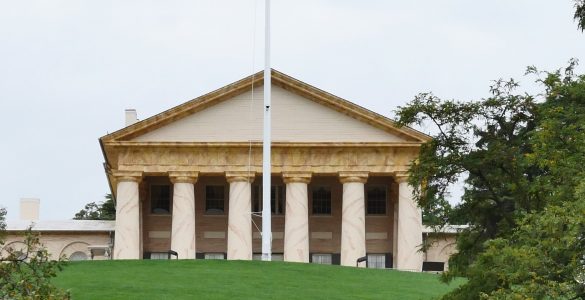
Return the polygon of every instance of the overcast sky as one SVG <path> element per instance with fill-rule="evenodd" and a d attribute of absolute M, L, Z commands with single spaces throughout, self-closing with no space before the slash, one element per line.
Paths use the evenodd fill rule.
<path fill-rule="evenodd" d="M 0 205 L 8 208 L 8 219 L 18 219 L 19 197 L 37 197 L 41 199 L 41 219 L 69 219 L 88 202 L 101 201 L 109 190 L 102 166 L 103 158 L 98 142 L 99 137 L 123 127 L 125 108 L 137 108 L 140 120 L 249 75 L 263 68 L 263 0 L 153 1 L 29 1 L 0 1 L 0 130 L 1 134 Z M 452 0 L 382 1 L 298 0 L 294 1 L 272 0 L 272 66 L 287 74 L 384 115 L 391 116 L 394 109 L 412 99 L 419 92 L 433 91 L 439 97 L 466 100 L 487 97 L 491 79 L 514 77 L 525 83 L 531 80 L 522 76 L 528 65 L 550 70 L 564 66 L 570 58 L 585 59 L 585 35 L 578 31 L 573 20 L 573 0 L 498 0 L 484 1 Z"/>

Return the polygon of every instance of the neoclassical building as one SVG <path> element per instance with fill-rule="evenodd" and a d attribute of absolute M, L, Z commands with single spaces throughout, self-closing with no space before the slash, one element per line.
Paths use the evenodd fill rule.
<path fill-rule="evenodd" d="M 272 70 L 272 243 L 273 259 L 297 262 L 328 263 L 355 266 L 357 259 L 367 255 L 369 266 L 421 271 L 424 257 L 418 250 L 423 238 L 421 214 L 412 197 L 412 189 L 406 182 L 410 161 L 417 159 L 420 147 L 431 137 L 406 127 L 399 127 L 391 120 L 277 71 Z M 136 111 L 126 110 L 126 127 L 100 138 L 107 177 L 117 204 L 113 258 L 120 259 L 163 258 L 169 250 L 177 251 L 179 259 L 212 258 L 252 260 L 261 253 L 261 208 L 263 80 L 262 73 L 258 73 L 141 121 L 136 120 Z"/>

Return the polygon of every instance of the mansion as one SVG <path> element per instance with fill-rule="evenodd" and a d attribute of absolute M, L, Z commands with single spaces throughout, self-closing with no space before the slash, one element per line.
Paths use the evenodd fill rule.
<path fill-rule="evenodd" d="M 367 257 L 368 266 L 421 271 L 428 255 L 418 251 L 425 235 L 420 210 L 413 199 L 412 189 L 407 183 L 409 163 L 417 158 L 421 145 L 429 141 L 431 137 L 407 127 L 399 127 L 391 120 L 277 71 L 272 70 L 272 188 L 272 260 L 323 263 L 356 266 L 358 258 Z M 100 138 L 107 178 L 116 201 L 116 217 L 113 250 L 113 259 L 146 259 L 167 258 L 170 249 L 174 251 L 179 259 L 213 259 L 246 260 L 256 259 L 261 255 L 262 156 L 263 72 L 260 72 L 138 122 L 135 110 L 126 110 L 126 127 Z M 443 245 L 449 254 L 453 247 Z"/>

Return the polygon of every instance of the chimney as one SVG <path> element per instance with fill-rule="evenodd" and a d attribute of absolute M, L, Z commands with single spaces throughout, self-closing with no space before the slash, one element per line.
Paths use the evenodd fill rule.
<path fill-rule="evenodd" d="M 137 122 L 138 122 L 137 115 L 137 113 L 135 109 L 126 109 L 125 112 L 125 125 L 128 126 L 129 126 Z"/>
<path fill-rule="evenodd" d="M 26 220 L 30 221 L 39 219 L 39 213 L 40 199 L 36 198 L 21 198 L 20 201 L 20 219 L 22 220 Z"/>

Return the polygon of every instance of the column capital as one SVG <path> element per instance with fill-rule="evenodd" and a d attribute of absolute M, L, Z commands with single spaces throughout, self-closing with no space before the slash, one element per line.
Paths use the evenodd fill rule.
<path fill-rule="evenodd" d="M 190 183 L 194 184 L 197 180 L 198 178 L 199 172 L 195 171 L 169 171 L 168 174 L 169 178 L 172 183 Z"/>
<path fill-rule="evenodd" d="M 394 180 L 398 183 L 403 183 L 407 182 L 409 177 L 409 173 L 405 171 L 398 171 L 400 172 L 395 172 L 393 176 Z"/>
<path fill-rule="evenodd" d="M 117 182 L 135 182 L 139 183 L 142 180 L 143 174 L 141 171 L 130 171 L 118 170 L 114 170 L 113 169 L 112 174 L 115 178 Z"/>
<path fill-rule="evenodd" d="M 283 172 L 282 175 L 284 183 L 288 184 L 289 183 L 296 183 L 294 182 L 300 183 L 304 183 L 308 184 L 311 180 L 312 174 L 311 172 L 297 172 L 293 171 L 291 172 Z"/>
<path fill-rule="evenodd" d="M 366 183 L 368 178 L 368 172 L 354 171 L 345 172 L 347 171 L 342 171 L 340 172 L 339 173 L 339 179 L 341 183 L 357 182 L 362 183 Z"/>
<path fill-rule="evenodd" d="M 250 182 L 254 181 L 255 177 L 255 172 L 253 171 L 247 172 L 249 171 L 226 171 L 225 174 L 227 181 L 231 183 L 232 182 Z"/>

